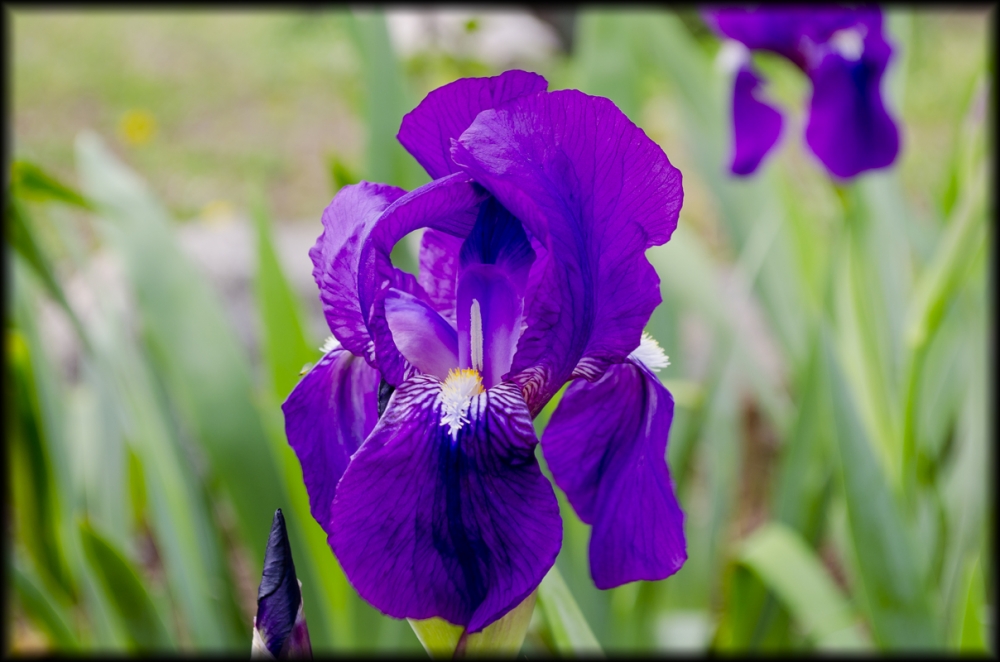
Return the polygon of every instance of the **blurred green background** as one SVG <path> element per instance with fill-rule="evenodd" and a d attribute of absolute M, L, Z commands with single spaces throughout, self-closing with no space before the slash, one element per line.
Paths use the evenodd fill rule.
<path fill-rule="evenodd" d="M 993 640 L 993 579 L 987 397 L 993 336 L 988 277 L 992 243 L 991 181 L 995 10 L 890 10 L 886 29 L 896 49 L 883 89 L 903 132 L 903 150 L 894 167 L 837 185 L 802 145 L 805 77 L 778 58 L 757 58 L 788 115 L 783 141 L 753 178 L 729 178 L 729 80 L 714 64 L 719 45 L 694 11 L 403 12 L 7 11 L 11 26 L 13 151 L 5 216 L 5 401 L 8 473 L 6 638 L 9 652 L 196 650 L 247 651 L 264 548 L 274 508 L 285 511 L 315 651 L 421 651 L 409 624 L 382 616 L 355 596 L 310 515 L 297 460 L 285 441 L 280 405 L 327 335 L 306 251 L 320 232 L 320 214 L 338 187 L 364 178 L 413 188 L 428 178 L 394 140 L 400 119 L 430 90 L 455 78 L 525 67 L 547 76 L 551 89 L 571 87 L 610 98 L 660 145 L 684 175 L 685 203 L 674 239 L 647 254 L 660 274 L 663 299 L 648 328 L 672 360 L 660 376 L 677 401 L 667 456 L 685 516 L 690 560 L 675 577 L 598 592 L 587 572 L 588 529 L 563 503 L 564 549 L 542 589 L 523 653 L 529 656 L 614 651 L 877 650 L 921 649 L 984 652 Z M 394 251 L 400 263 L 414 266 L 412 235 Z"/>

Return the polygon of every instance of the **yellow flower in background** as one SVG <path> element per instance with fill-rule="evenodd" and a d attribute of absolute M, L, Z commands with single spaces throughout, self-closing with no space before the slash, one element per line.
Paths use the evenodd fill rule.
<path fill-rule="evenodd" d="M 227 200 L 218 199 L 220 200 L 214 200 L 205 205 L 201 211 L 201 217 L 203 221 L 210 223 L 225 223 L 235 220 L 235 216 L 236 212 L 234 206 Z"/>
<path fill-rule="evenodd" d="M 155 133 L 157 128 L 156 121 L 151 113 L 142 109 L 130 109 L 124 113 L 119 123 L 119 132 L 126 143 L 136 146 L 149 142 Z"/>

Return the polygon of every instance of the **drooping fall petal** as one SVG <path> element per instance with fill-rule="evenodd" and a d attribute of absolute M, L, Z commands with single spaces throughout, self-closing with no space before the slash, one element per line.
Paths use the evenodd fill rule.
<path fill-rule="evenodd" d="M 404 383 L 395 393 L 376 428 L 352 460 L 339 485 L 333 509 L 329 541 L 351 583 L 366 600 L 391 617 L 423 619 L 437 615 L 474 633 L 506 614 L 536 588 L 554 561 L 561 543 L 561 525 L 556 498 L 534 457 L 535 436 L 525 404 L 515 384 L 502 384 L 471 398 L 467 413 L 468 421 L 453 438 L 442 421 L 439 380 L 419 375 Z"/>
<path fill-rule="evenodd" d="M 575 381 L 566 389 L 542 437 L 542 449 L 557 484 L 563 489 L 580 518 L 593 526 L 590 544 L 591 572 L 596 586 L 605 590 L 635 580 L 660 580 L 676 572 L 687 558 L 682 512 L 675 497 L 665 455 L 674 406 L 672 397 L 656 376 L 640 363 L 630 360 L 610 368 L 598 382 Z"/>
<path fill-rule="evenodd" d="M 351 458 L 374 427 L 377 420 L 377 396 L 380 379 L 379 373 L 363 360 L 340 346 L 329 351 L 301 380 L 283 404 L 286 436 L 300 462 L 313 517 L 329 532 L 330 512 L 337 484 Z"/>

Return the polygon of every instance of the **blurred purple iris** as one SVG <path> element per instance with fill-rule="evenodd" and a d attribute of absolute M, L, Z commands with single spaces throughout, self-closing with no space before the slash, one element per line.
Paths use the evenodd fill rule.
<path fill-rule="evenodd" d="M 730 169 L 736 175 L 750 175 L 779 138 L 782 122 L 781 113 L 762 97 L 763 80 L 752 68 L 749 51 L 766 50 L 787 58 L 808 75 L 813 85 L 806 130 L 806 142 L 830 173 L 839 178 L 850 178 L 864 171 L 888 166 L 894 161 L 899 150 L 899 134 L 896 124 L 885 108 L 880 90 L 881 80 L 893 51 L 882 31 L 882 12 L 876 7 L 849 8 L 822 6 L 800 8 L 781 6 L 763 6 L 756 9 L 731 7 L 703 12 L 706 22 L 719 35 L 734 40 L 724 46 L 729 63 L 736 71 L 733 96 L 734 149 Z"/>
<path fill-rule="evenodd" d="M 398 138 L 434 180 L 412 191 L 365 182 L 342 189 L 323 213 L 324 231 L 310 252 L 331 337 L 318 364 L 305 376 L 283 405 L 288 439 L 299 457 L 313 512 L 350 581 L 363 597 L 389 616 L 421 619 L 438 616 L 476 633 L 527 598 L 554 563 L 563 536 L 557 501 L 536 460 L 532 418 L 571 379 L 541 441 L 547 463 L 581 518 L 593 526 L 589 558 L 596 586 L 605 589 L 639 579 L 657 580 L 676 572 L 687 559 L 682 520 L 664 457 L 674 402 L 653 372 L 666 363 L 662 350 L 641 332 L 660 300 L 658 277 L 644 255 L 647 248 L 667 242 L 675 228 L 682 201 L 681 175 L 662 151 L 610 101 L 571 90 L 548 92 L 544 77 L 513 70 L 493 78 L 461 79 L 434 91 L 403 120 Z M 389 255 L 396 241 L 423 227 L 419 278 L 393 267 Z"/>

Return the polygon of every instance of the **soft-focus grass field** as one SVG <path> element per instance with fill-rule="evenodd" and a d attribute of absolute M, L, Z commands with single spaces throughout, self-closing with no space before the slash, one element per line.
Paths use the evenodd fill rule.
<path fill-rule="evenodd" d="M 5 247 L 10 277 L 5 340 L 10 493 L 8 638 L 12 650 L 248 650 L 263 548 L 275 506 L 286 512 L 315 650 L 421 650 L 408 624 L 375 614 L 347 585 L 309 512 L 297 462 L 284 440 L 279 406 L 305 363 L 318 360 L 316 291 L 289 285 L 289 258 L 275 248 L 292 228 L 314 228 L 337 186 L 362 178 L 414 188 L 427 178 L 394 141 L 400 118 L 430 90 L 459 76 L 499 74 L 498 65 L 434 49 L 396 58 L 382 15 L 346 12 L 10 11 L 13 159 L 35 164 L 88 197 L 87 204 L 21 165 L 14 171 Z M 986 276 L 993 249 L 986 180 L 993 163 L 993 11 L 891 10 L 886 27 L 897 50 L 884 89 L 904 136 L 901 155 L 893 168 L 835 187 L 803 146 L 801 117 L 809 89 L 799 72 L 773 57 L 757 60 L 790 117 L 779 150 L 749 182 L 728 179 L 728 81 L 713 67 L 718 44 L 694 12 L 578 12 L 572 53 L 509 62 L 548 76 L 551 89 L 573 87 L 611 98 L 662 147 L 685 178 L 680 228 L 671 242 L 648 253 L 662 280 L 663 303 L 648 325 L 673 364 L 661 374 L 679 405 L 667 452 L 686 520 L 690 560 L 676 577 L 600 592 L 586 571 L 588 530 L 563 503 L 565 545 L 557 565 L 584 619 L 566 617 L 561 594 L 546 583 L 525 647 L 528 656 L 603 650 L 984 649 L 994 617 L 987 385 L 994 333 Z M 226 296 L 178 244 L 179 227 L 211 227 L 223 218 L 254 236 L 245 317 L 222 315 Z M 471 40 L 490 27 L 485 15 L 460 24 Z"/>

